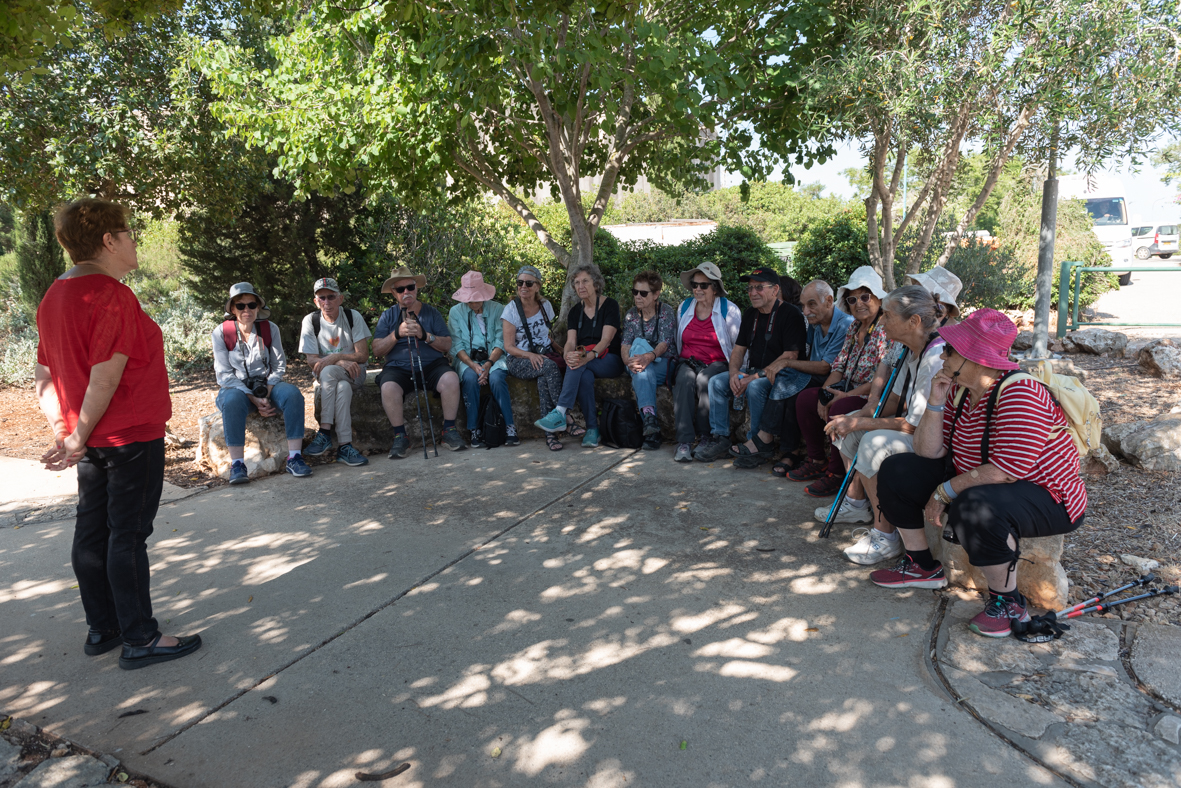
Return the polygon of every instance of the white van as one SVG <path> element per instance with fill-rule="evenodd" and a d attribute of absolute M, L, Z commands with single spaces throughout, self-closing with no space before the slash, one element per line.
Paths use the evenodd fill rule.
<path fill-rule="evenodd" d="M 1072 199 L 1082 199 L 1094 223 L 1093 231 L 1111 257 L 1113 266 L 1130 266 L 1132 262 L 1132 235 L 1125 192 L 1121 181 L 1117 178 L 1100 175 L 1072 175 L 1059 178 L 1059 200 Z M 1130 284 L 1131 273 L 1120 274 L 1120 285 Z"/>

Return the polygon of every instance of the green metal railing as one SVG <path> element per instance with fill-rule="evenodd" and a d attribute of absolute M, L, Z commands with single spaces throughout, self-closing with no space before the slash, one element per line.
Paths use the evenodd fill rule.
<path fill-rule="evenodd" d="M 1061 265 L 1058 300 L 1058 318 L 1056 336 L 1061 339 L 1069 330 L 1076 330 L 1081 326 L 1126 326 L 1149 327 L 1181 327 L 1181 323 L 1113 322 L 1079 322 L 1079 298 L 1081 286 L 1081 274 L 1088 272 L 1132 272 L 1151 271 L 1181 273 L 1181 266 L 1167 267 L 1096 267 L 1086 266 L 1082 261 L 1064 261 Z M 1073 307 L 1067 297 L 1073 292 Z"/>

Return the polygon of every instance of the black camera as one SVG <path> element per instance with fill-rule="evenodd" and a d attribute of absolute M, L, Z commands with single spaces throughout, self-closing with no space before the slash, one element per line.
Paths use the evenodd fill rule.
<path fill-rule="evenodd" d="M 474 348 L 469 351 L 469 357 L 474 363 L 481 364 L 490 360 L 489 351 L 485 348 Z"/>
<path fill-rule="evenodd" d="M 246 386 L 254 397 L 259 398 L 264 398 L 268 396 L 268 386 L 265 378 L 257 377 L 248 377 L 244 382 Z"/>
<path fill-rule="evenodd" d="M 829 388 L 844 392 L 848 392 L 850 381 L 844 379 L 831 386 L 820 391 L 818 395 L 818 399 L 821 404 L 826 406 L 833 401 L 835 395 Z"/>

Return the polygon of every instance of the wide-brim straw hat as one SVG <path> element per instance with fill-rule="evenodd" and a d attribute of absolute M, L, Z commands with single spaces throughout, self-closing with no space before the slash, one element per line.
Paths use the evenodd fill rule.
<path fill-rule="evenodd" d="M 959 318 L 960 312 L 956 299 L 962 289 L 962 282 L 955 274 L 940 266 L 936 266 L 929 271 L 924 273 L 908 274 L 906 278 L 923 287 L 943 304 L 947 306 L 952 317 Z"/>
<path fill-rule="evenodd" d="M 425 287 L 426 281 L 425 275 L 414 273 L 406 265 L 393 270 L 390 276 L 382 285 L 381 292 L 393 294 L 393 286 L 396 281 L 407 279 L 414 279 L 416 283 L 416 289 L 421 290 Z"/>
<path fill-rule="evenodd" d="M 470 271 L 461 276 L 461 287 L 452 296 L 453 300 L 465 303 L 489 301 L 494 298 L 496 291 L 495 287 L 485 282 L 481 273 L 477 271 Z"/>
<path fill-rule="evenodd" d="M 885 298 L 887 294 L 884 289 L 882 277 L 870 266 L 861 266 L 854 270 L 846 284 L 838 289 L 836 299 L 836 307 L 847 313 L 852 314 L 845 302 L 846 293 L 863 288 L 867 289 L 880 300 Z"/>
<path fill-rule="evenodd" d="M 235 298 L 242 295 L 253 295 L 258 299 L 260 307 L 256 315 L 256 320 L 267 320 L 270 316 L 270 311 L 266 307 L 265 299 L 256 291 L 251 283 L 247 282 L 240 282 L 231 286 L 224 310 L 225 314 L 223 319 L 236 319 L 235 310 L 232 309 L 232 303 Z"/>
<path fill-rule="evenodd" d="M 977 310 L 960 323 L 939 328 L 938 332 L 957 354 L 982 366 L 1003 371 L 1020 369 L 1019 365 L 1009 359 L 1009 353 L 1018 332 L 1016 325 L 1001 312 L 990 308 L 983 308 Z"/>
<path fill-rule="evenodd" d="M 722 282 L 722 275 L 720 269 L 713 262 L 703 262 L 694 268 L 680 274 L 680 280 L 683 286 L 692 293 L 691 279 L 694 272 L 700 272 L 717 285 L 720 295 L 727 296 L 727 293 Z"/>

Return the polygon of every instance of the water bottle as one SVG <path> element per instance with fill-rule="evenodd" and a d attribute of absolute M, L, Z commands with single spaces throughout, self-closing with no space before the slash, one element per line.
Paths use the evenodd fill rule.
<path fill-rule="evenodd" d="M 738 411 L 744 410 L 747 395 L 743 394 L 733 398 L 733 410 Z M 738 378 L 741 382 L 744 376 L 744 373 L 739 373 Z"/>

